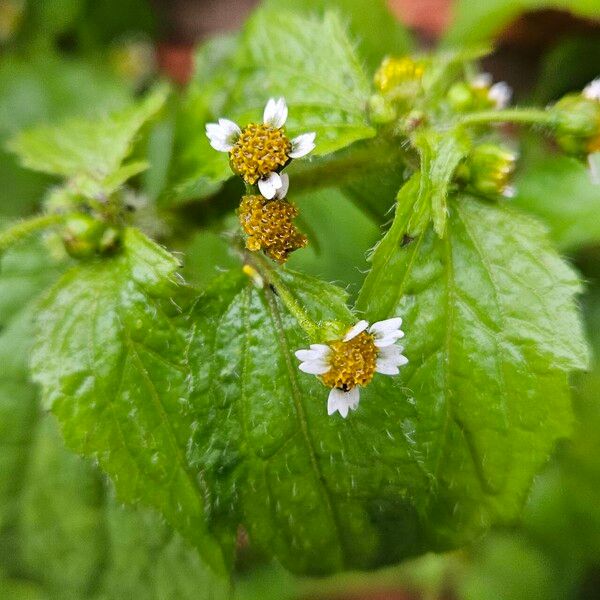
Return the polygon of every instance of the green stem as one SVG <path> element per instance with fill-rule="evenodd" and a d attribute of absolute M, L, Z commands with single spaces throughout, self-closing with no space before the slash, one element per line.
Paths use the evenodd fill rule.
<path fill-rule="evenodd" d="M 505 110 L 493 110 L 476 112 L 466 115 L 459 120 L 459 125 L 475 125 L 492 123 L 497 122 L 505 122 L 518 123 L 532 125 L 543 125 L 553 127 L 557 125 L 557 118 L 555 114 L 546 110 L 530 108 L 514 108 Z"/>
<path fill-rule="evenodd" d="M 280 298 L 290 313 L 294 316 L 298 323 L 311 339 L 315 340 L 319 338 L 320 327 L 310 316 L 303 306 L 297 300 L 284 283 L 277 270 L 268 264 L 266 260 L 257 254 L 252 254 L 251 261 L 265 281 L 269 284 L 273 286 L 274 290 Z"/>
<path fill-rule="evenodd" d="M 25 220 L 19 222 L 0 232 L 0 254 L 7 249 L 24 238 L 49 227 L 63 222 L 68 217 L 65 215 L 51 214 L 49 215 L 41 215 Z"/>

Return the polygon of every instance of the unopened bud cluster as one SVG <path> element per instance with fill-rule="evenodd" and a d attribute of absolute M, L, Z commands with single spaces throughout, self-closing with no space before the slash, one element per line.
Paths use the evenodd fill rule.
<path fill-rule="evenodd" d="M 578 156 L 582 156 L 600 151 L 600 78 L 589 84 L 580 94 L 569 94 L 557 102 L 552 108 L 557 120 L 557 127 L 556 140 L 559 146 L 566 152 Z"/>
<path fill-rule="evenodd" d="M 501 195 L 508 196 L 512 195 L 512 189 L 510 181 L 515 169 L 517 156 L 513 150 L 493 144 L 484 144 L 474 148 L 466 159 L 457 168 L 455 178 L 471 190 L 486 195 Z"/>

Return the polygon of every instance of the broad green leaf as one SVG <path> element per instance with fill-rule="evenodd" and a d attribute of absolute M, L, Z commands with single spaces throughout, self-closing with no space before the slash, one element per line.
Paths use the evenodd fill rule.
<path fill-rule="evenodd" d="M 232 91 L 223 115 L 234 119 L 241 125 L 261 119 L 266 100 L 270 97 L 285 96 L 290 114 L 285 128 L 291 137 L 311 130 L 317 133 L 315 154 L 320 155 L 335 151 L 363 138 L 373 137 L 375 131 L 367 124 L 365 108 L 370 86 L 341 18 L 337 13 L 328 12 L 322 17 L 303 17 L 291 12 L 264 9 L 258 11 L 247 24 L 238 51 L 238 65 L 240 77 Z"/>
<path fill-rule="evenodd" d="M 176 325 L 178 309 L 173 299 L 177 291 L 174 279 L 178 264 L 174 258 L 134 229 L 124 232 L 123 251 L 117 257 L 73 268 L 54 286 L 43 302 L 38 317 L 38 331 L 32 358 L 33 377 L 41 385 L 44 406 L 51 409 L 61 422 L 63 434 L 69 446 L 80 453 L 94 457 L 114 481 L 120 499 L 148 504 L 162 512 L 169 523 L 195 544 L 216 569 L 224 569 L 224 558 L 206 534 L 204 511 L 205 494 L 201 475 L 186 463 L 185 452 L 197 415 L 188 402 L 188 377 L 183 358 L 186 347 L 185 333 Z"/>
<path fill-rule="evenodd" d="M 195 393 L 192 399 L 201 414 L 190 456 L 205 475 L 211 503 L 208 512 L 212 529 L 223 541 L 234 536 L 240 522 L 248 532 L 251 543 L 271 554 L 293 572 L 321 574 L 352 568 L 370 568 L 402 559 L 427 547 L 418 513 L 434 481 L 421 465 L 424 448 L 415 447 L 413 435 L 417 420 L 414 402 L 407 401 L 391 378 L 379 377 L 364 391 L 359 410 L 346 420 L 328 417 L 326 409 L 328 390 L 313 376 L 300 373 L 294 351 L 309 344 L 306 336 L 280 300 L 283 286 L 319 324 L 337 320 L 347 324 L 356 320 L 345 306 L 346 294 L 340 289 L 299 273 L 282 272 L 262 291 L 233 275 L 218 282 L 198 302 L 192 316 L 195 326 L 190 351 Z"/>
<path fill-rule="evenodd" d="M 490 0 L 483 2 L 476 0 L 460 0 L 454 8 L 454 21 L 444 38 L 447 43 L 458 45 L 490 41 L 523 12 L 554 8 L 566 11 L 578 16 L 596 18 L 600 13 L 600 2 L 596 0 Z"/>
<path fill-rule="evenodd" d="M 426 505 L 433 537 L 443 545 L 465 539 L 486 524 L 516 518 L 535 473 L 547 458 L 557 438 L 567 435 L 571 421 L 568 372 L 586 367 L 587 353 L 574 297 L 581 289 L 577 277 L 552 249 L 542 227 L 533 220 L 507 208 L 480 202 L 466 196 L 453 197 L 445 239 L 439 240 L 430 228 L 414 238 L 407 237 L 406 214 L 417 196 L 415 180 L 410 181 L 399 205 L 395 222 L 373 255 L 373 267 L 358 298 L 357 309 L 372 321 L 398 315 L 405 319 L 407 365 L 401 382 L 417 413 L 412 438 L 436 484 L 437 493 Z"/>
<path fill-rule="evenodd" d="M 589 169 L 578 161 L 569 157 L 547 156 L 532 164 L 528 164 L 528 168 L 521 172 L 515 183 L 517 193 L 514 200 L 515 204 L 540 218 L 549 226 L 552 237 L 561 248 L 573 249 L 600 242 L 600 187 L 592 182 Z"/>
<path fill-rule="evenodd" d="M 270 0 L 265 4 L 270 8 L 293 11 L 304 15 L 313 13 L 323 14 L 326 10 L 338 9 L 343 17 L 348 22 L 351 35 L 356 38 L 359 53 L 367 62 L 370 69 L 374 70 L 386 54 L 402 55 L 411 51 L 413 47 L 413 41 L 409 33 L 391 13 L 386 3 L 382 0 L 372 0 L 367 3 L 362 0 L 306 0 L 299 2 L 292 0 Z"/>
<path fill-rule="evenodd" d="M 97 120 L 71 119 L 58 126 L 43 125 L 19 134 L 10 141 L 9 148 L 19 156 L 24 166 L 35 170 L 66 177 L 86 175 L 95 181 L 102 182 L 116 171 L 130 152 L 137 132 L 162 106 L 166 97 L 167 89 L 162 87 L 150 95 L 141 103 L 114 114 Z"/>

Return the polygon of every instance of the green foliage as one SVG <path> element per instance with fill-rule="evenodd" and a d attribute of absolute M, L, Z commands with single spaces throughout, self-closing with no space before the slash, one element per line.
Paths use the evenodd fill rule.
<path fill-rule="evenodd" d="M 555 156 L 542 156 L 521 173 L 516 182 L 517 193 L 515 202 L 518 206 L 539 217 L 550 227 L 552 237 L 561 248 L 568 249 L 598 243 L 600 239 L 600 223 L 597 217 L 600 210 L 600 194 L 597 186 L 592 183 L 590 172 L 579 162 L 571 158 Z"/>
<path fill-rule="evenodd" d="M 25 167 L 44 173 L 44 178 L 20 180 L 24 172 L 13 162 L 1 166 L 27 195 L 27 206 L 46 195 L 43 214 L 15 223 L 1 233 L 2 249 L 22 239 L 0 259 L 0 581 L 12 596 L 78 599 L 232 597 L 221 575 L 267 559 L 301 575 L 373 569 L 414 555 L 469 544 L 490 526 L 516 522 L 536 474 L 571 428 L 570 375 L 587 367 L 588 354 L 575 297 L 582 290 L 578 275 L 558 256 L 543 226 L 521 209 L 543 217 L 560 246 L 574 251 L 599 241 L 594 221 L 598 196 L 581 164 L 557 157 L 526 156 L 514 207 L 501 197 L 511 162 L 476 174 L 476 151 L 502 159 L 505 132 L 492 124 L 514 121 L 560 135 L 556 109 L 498 109 L 487 85 L 472 83 L 480 50 L 469 46 L 385 63 L 371 88 L 371 73 L 384 54 L 404 55 L 411 41 L 378 1 L 369 6 L 355 1 L 268 2 L 253 14 L 242 32 L 212 41 L 199 50 L 192 84 L 181 92 L 159 86 L 134 105 L 110 76 L 92 78 L 78 95 L 78 61 L 101 40 L 112 41 L 111 12 L 87 2 L 68 2 L 30 12 L 48 17 L 29 21 L 38 53 L 70 34 L 78 57 L 68 68 L 63 60 L 13 68 L 0 57 L 0 131 Z M 227 155 L 212 150 L 204 133 L 205 124 L 226 116 L 243 125 L 261 120 L 266 99 L 283 95 L 288 103 L 288 136 L 316 131 L 315 156 L 291 163 L 289 199 L 299 209 L 295 223 L 310 239 L 310 249 L 294 253 L 287 268 L 252 250 L 235 210 L 245 189 L 232 175 Z M 496 564 L 508 554 L 529 565 L 530 578 L 514 579 L 510 594 L 533 583 L 539 595 L 551 595 L 542 585 L 550 547 L 567 594 L 577 562 L 596 555 L 595 487 L 580 473 L 595 474 L 592 417 L 553 474 L 537 484 L 526 512 L 527 534 L 493 539 L 482 553 L 482 574 L 463 587 L 465 595 L 498 594 L 511 562 Z M 328 388 L 316 377 L 299 371 L 295 351 L 312 343 L 332 343 L 362 317 L 371 322 L 402 316 L 408 365 L 394 378 L 378 373 L 360 392 L 360 406 L 346 418 L 327 414 Z M 591 534 L 571 561 L 559 559 L 560 539 L 544 529 L 546 517 L 558 523 L 570 495 L 572 513 Z M 502 3 L 467 12 L 454 31 L 474 22 L 479 30 L 466 40 L 481 40 L 523 4 Z M 597 127 L 584 111 L 576 120 L 587 144 Z M 283 573 L 278 578 L 290 598 L 303 592 Z M 269 222 L 265 211 L 259 223 L 285 237 L 283 222 Z M 3 213 L 25 214 L 25 205 L 12 198 Z M 457 106 L 451 90 L 462 89 L 473 102 Z M 138 15 L 139 2 L 133 0 L 122 10 Z M 114 36 L 127 20 L 115 16 Z M 478 188 L 464 172 L 484 180 Z M 47 192 L 58 177 L 66 181 Z"/>
<path fill-rule="evenodd" d="M 297 320 L 288 314 L 280 299 L 284 289 L 295 297 L 317 322 L 339 321 L 352 322 L 342 290 L 303 275 L 287 272 L 274 282 L 275 292 L 266 287 L 262 292 L 235 278 L 217 283 L 197 304 L 192 315 L 195 326 L 190 359 L 195 378 L 193 402 L 200 410 L 199 426 L 194 438 L 192 458 L 203 471 L 214 502 L 209 511 L 213 528 L 220 535 L 231 536 L 239 520 L 245 525 L 252 543 L 272 554 L 293 572 L 322 574 L 345 568 L 363 568 L 388 563 L 419 549 L 424 542 L 418 534 L 418 505 L 428 485 L 405 430 L 414 408 L 408 403 L 393 401 L 384 385 L 365 389 L 364 409 L 348 422 L 326 418 L 327 390 L 313 377 L 299 373 L 293 352 L 307 343 Z M 376 461 L 366 457 L 362 449 L 367 445 Z M 211 348 L 210 359 L 208 363 L 206 349 Z"/>
<path fill-rule="evenodd" d="M 386 54 L 391 53 L 395 55 L 408 54 L 413 48 L 413 42 L 407 30 L 392 16 L 386 3 L 382 0 L 373 0 L 367 3 L 361 0 L 306 0 L 300 3 L 294 0 L 270 0 L 264 4 L 270 8 L 279 10 L 294 11 L 306 15 L 316 13 L 322 15 L 328 10 L 338 9 L 343 18 L 348 24 L 350 32 L 357 44 L 360 56 L 366 61 L 369 68 L 374 70 Z"/>
<path fill-rule="evenodd" d="M 63 177 L 85 176 L 96 182 L 109 193 L 118 187 L 122 182 L 147 167 L 137 162 L 120 167 L 131 151 L 135 136 L 146 121 L 156 113 L 164 103 L 167 92 L 166 88 L 160 88 L 142 103 L 100 120 L 94 121 L 79 119 L 70 120 L 57 127 L 42 126 L 22 133 L 11 140 L 9 147 L 28 168 Z"/>
<path fill-rule="evenodd" d="M 447 43 L 463 45 L 487 41 L 491 40 L 523 12 L 547 9 L 563 10 L 582 17 L 597 18 L 600 10 L 600 3 L 596 0 L 490 0 L 483 2 L 476 0 L 460 0 L 454 9 L 455 16 L 453 23 L 445 37 Z"/>
<path fill-rule="evenodd" d="M 40 308 L 38 337 L 32 357 L 32 365 L 36 381 L 41 384 L 44 406 L 52 409 L 62 423 L 64 436 L 70 446 L 81 452 L 95 457 L 103 468 L 113 476 L 119 496 L 130 501 L 142 500 L 162 510 L 168 520 L 200 548 L 207 559 L 218 569 L 223 569 L 223 558 L 212 546 L 204 531 L 204 496 L 202 480 L 185 462 L 185 451 L 190 431 L 197 417 L 192 406 L 187 403 L 187 373 L 181 360 L 186 346 L 185 333 L 176 325 L 177 305 L 169 301 L 177 292 L 173 279 L 178 264 L 175 259 L 135 230 L 125 230 L 123 253 L 113 260 L 72 268 L 46 296 Z"/>
<path fill-rule="evenodd" d="M 437 480 L 437 497 L 428 508 L 435 536 L 454 538 L 447 524 L 464 534 L 494 520 L 511 520 L 516 516 L 526 496 L 532 474 L 544 462 L 557 437 L 566 436 L 570 425 L 569 389 L 566 374 L 573 369 L 585 368 L 587 357 L 585 341 L 579 324 L 574 297 L 581 287 L 574 272 L 553 252 L 539 224 L 508 209 L 487 205 L 463 195 L 452 199 L 446 238 L 439 240 L 427 229 L 412 237 L 408 220 L 418 199 L 417 185 L 412 181 L 400 195 L 394 224 L 372 255 L 373 267 L 360 293 L 357 308 L 373 321 L 401 314 L 405 319 L 407 334 L 406 355 L 418 358 L 405 367 L 403 382 L 419 416 L 415 424 L 414 443 L 424 449 L 424 465 Z"/>

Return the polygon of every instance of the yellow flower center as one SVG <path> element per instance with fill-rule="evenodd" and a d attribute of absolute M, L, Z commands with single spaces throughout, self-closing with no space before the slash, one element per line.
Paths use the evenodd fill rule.
<path fill-rule="evenodd" d="M 259 195 L 243 196 L 238 212 L 240 223 L 244 232 L 249 236 L 246 240 L 246 247 L 252 251 L 263 250 L 270 258 L 284 264 L 290 253 L 307 245 L 308 241 L 306 237 L 298 231 L 293 222 L 298 213 L 297 208 L 286 200 L 267 200 Z"/>
<path fill-rule="evenodd" d="M 421 79 L 424 71 L 423 65 L 415 61 L 409 57 L 386 57 L 382 62 L 375 74 L 374 79 L 375 86 L 382 92 L 387 92 L 396 87 L 408 81 L 417 81 Z"/>
<path fill-rule="evenodd" d="M 289 153 L 291 149 L 291 143 L 281 129 L 277 129 L 265 124 L 250 124 L 242 132 L 230 153 L 230 160 L 233 170 L 245 180 L 248 184 L 253 185 L 260 179 L 281 168 L 289 161 Z"/>
<path fill-rule="evenodd" d="M 329 343 L 331 350 L 329 361 L 332 369 L 320 377 L 327 387 L 335 387 L 347 391 L 353 388 L 357 385 L 364 386 L 368 384 L 374 376 L 378 352 L 373 335 L 362 332 L 348 341 L 337 341 Z"/>

